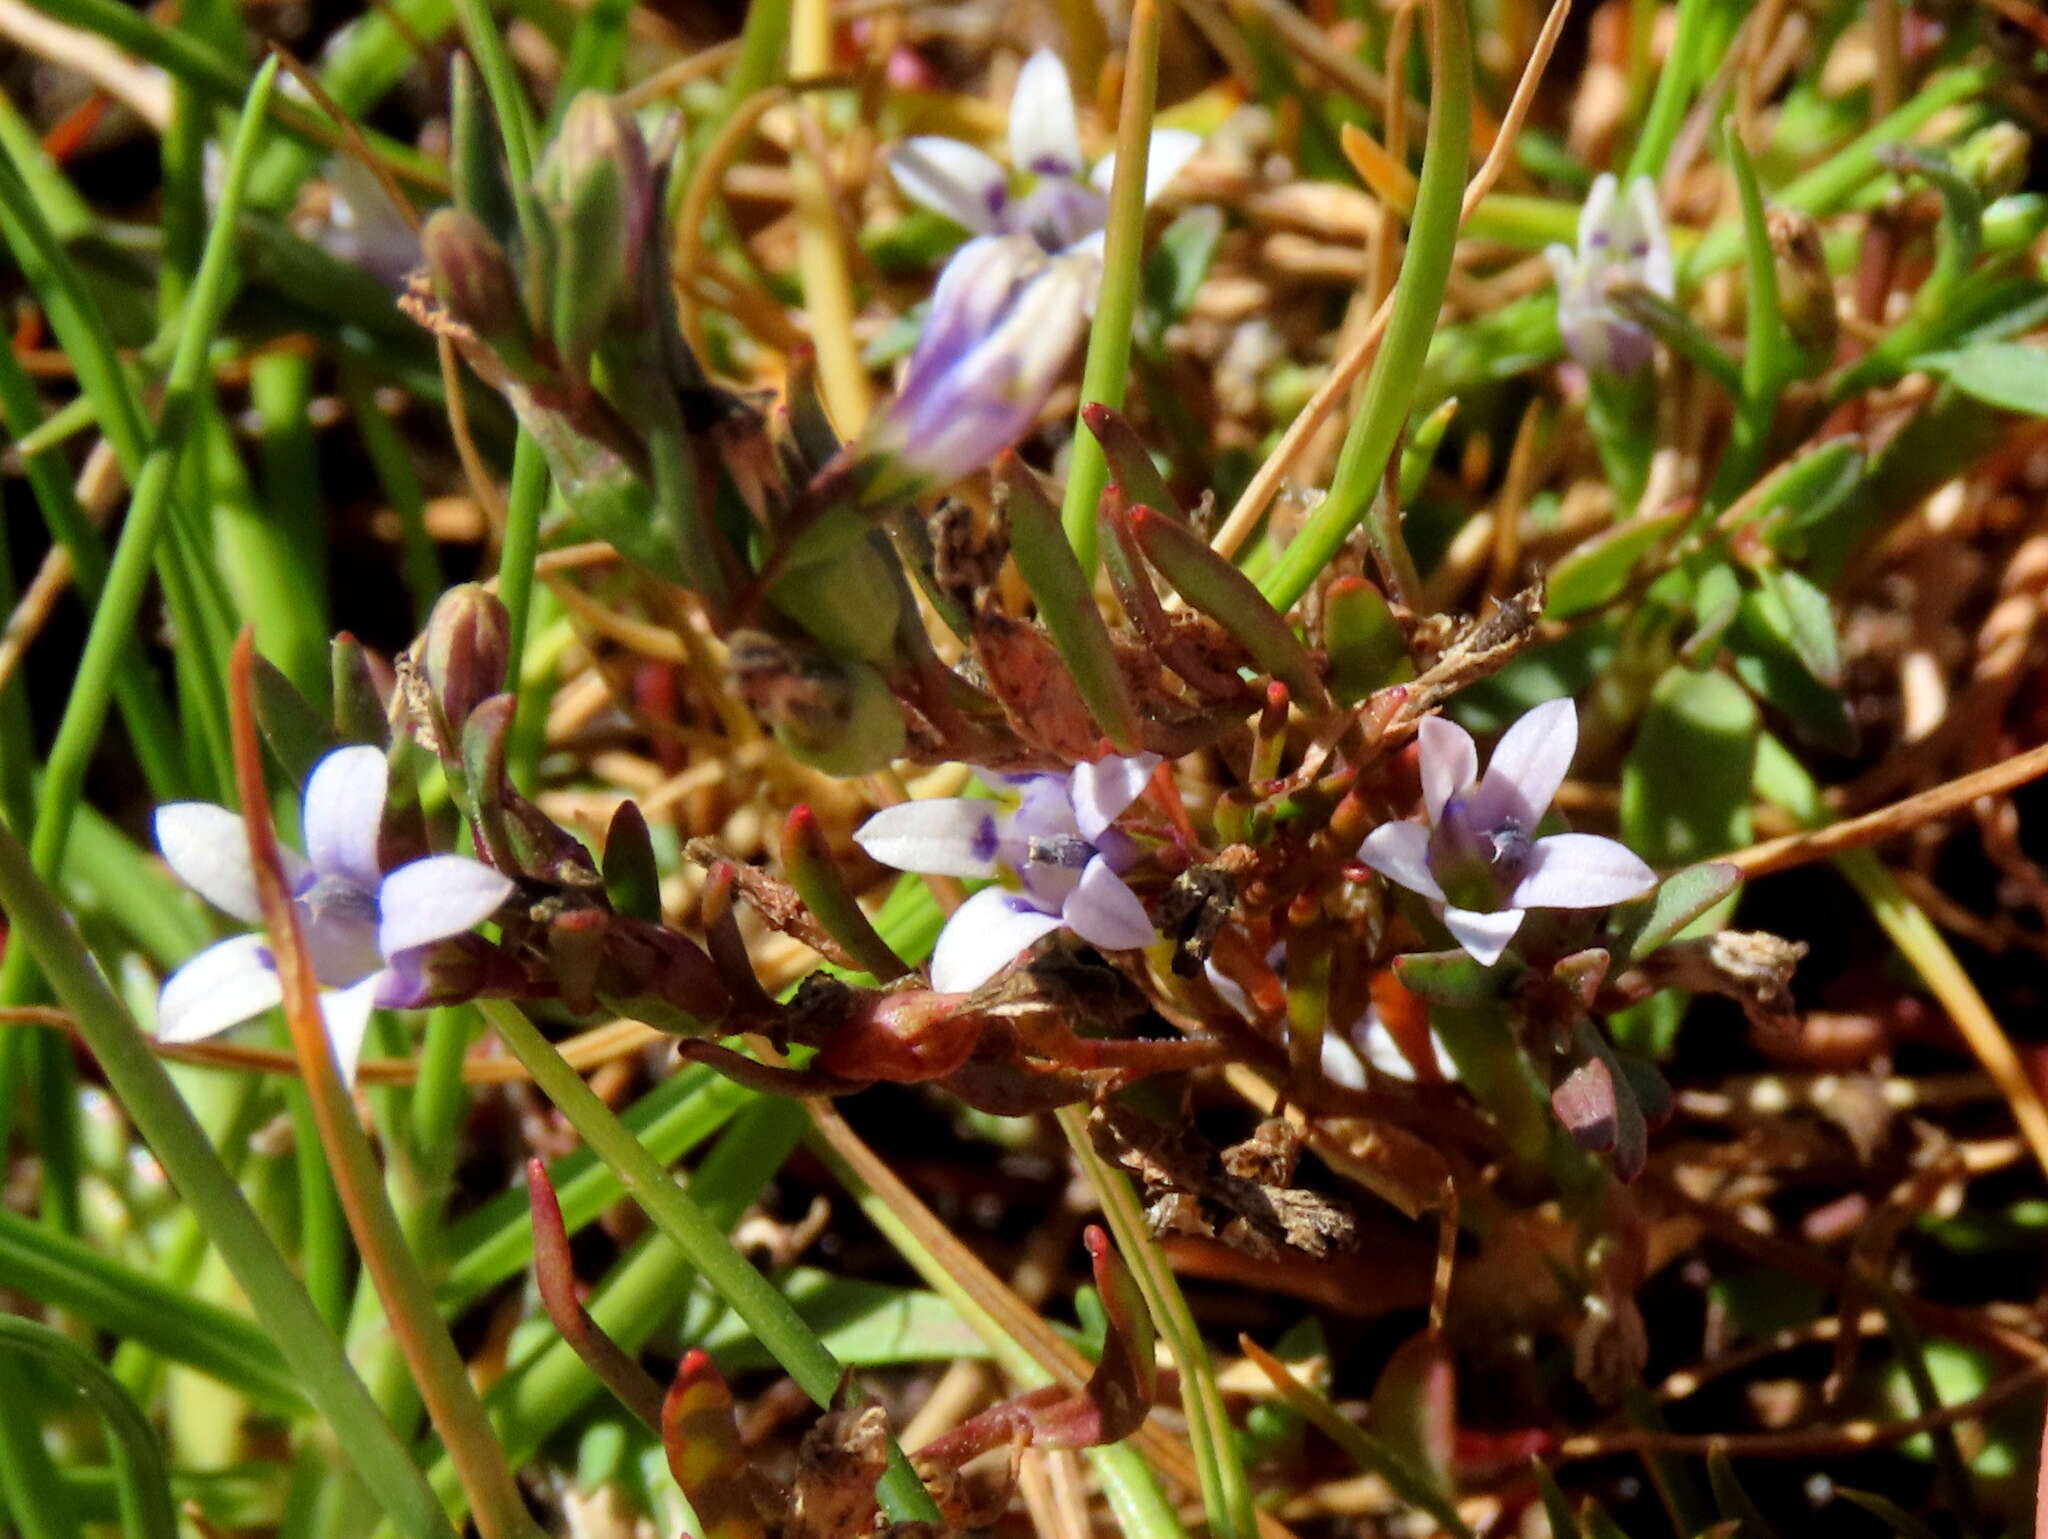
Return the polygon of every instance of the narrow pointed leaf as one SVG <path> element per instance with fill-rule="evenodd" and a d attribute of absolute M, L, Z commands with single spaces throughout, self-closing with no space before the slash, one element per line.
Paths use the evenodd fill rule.
<path fill-rule="evenodd" d="M 1275 677 L 1284 682 L 1304 709 L 1318 713 L 1330 709 L 1331 701 L 1309 655 L 1284 616 L 1265 599 L 1250 579 L 1177 521 L 1147 506 L 1132 508 L 1129 525 L 1145 557 L 1189 603 L 1223 625 Z"/>

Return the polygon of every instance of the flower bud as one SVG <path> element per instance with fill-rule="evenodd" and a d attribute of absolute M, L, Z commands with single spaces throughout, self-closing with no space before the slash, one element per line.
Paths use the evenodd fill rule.
<path fill-rule="evenodd" d="M 822 521 L 798 545 L 768 597 L 776 609 L 801 626 L 832 654 L 881 663 L 893 655 L 901 606 L 901 591 L 883 537 L 850 510 L 840 509 Z"/>
<path fill-rule="evenodd" d="M 470 583 L 451 588 L 438 600 L 430 616 L 419 650 L 421 666 L 450 727 L 458 734 L 477 704 L 505 689 L 509 658 L 509 617 L 502 603 L 478 584 Z"/>
<path fill-rule="evenodd" d="M 1100 270 L 1071 255 L 1047 256 L 1030 236 L 982 236 L 960 248 L 939 277 L 927 325 L 909 362 L 901 390 L 863 445 L 869 456 L 886 460 L 894 474 L 884 474 L 881 485 L 893 493 L 905 483 L 945 485 L 986 467 L 1033 427 L 1082 337 Z"/>
<path fill-rule="evenodd" d="M 633 303 L 641 259 L 654 214 L 654 186 L 646 144 L 630 114 L 603 94 L 585 92 L 572 101 L 539 173 L 539 190 L 554 231 L 554 259 L 549 328 L 559 349 L 571 360 L 586 360 L 613 321 Z"/>
<path fill-rule="evenodd" d="M 531 362 L 531 335 L 515 273 L 501 245 L 479 219 L 457 208 L 442 208 L 430 216 L 420 235 L 436 296 L 447 312 L 493 349 L 514 372 L 524 372 Z"/>
<path fill-rule="evenodd" d="M 1956 154 L 1955 168 L 1976 187 L 1987 203 L 2019 190 L 2025 181 L 2031 157 L 2031 143 L 2026 132 L 2010 121 L 2001 120 L 1985 127 L 1970 137 Z"/>
<path fill-rule="evenodd" d="M 831 775 L 852 776 L 877 772 L 903 751 L 906 736 L 902 710 L 882 675 L 869 664 L 797 648 L 763 632 L 743 631 L 734 634 L 729 664 L 740 692 L 795 759 Z"/>
<path fill-rule="evenodd" d="M 1834 284 L 1828 269 L 1819 229 L 1811 217 L 1783 206 L 1775 206 L 1767 213 L 1766 224 L 1784 323 L 1794 338 L 1808 352 L 1832 353 L 1837 331 L 1837 314 Z"/>

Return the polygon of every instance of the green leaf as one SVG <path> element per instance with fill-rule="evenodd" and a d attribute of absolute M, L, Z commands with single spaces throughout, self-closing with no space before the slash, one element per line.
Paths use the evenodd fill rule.
<path fill-rule="evenodd" d="M 1222 209 L 1204 203 L 1185 212 L 1160 235 L 1156 248 L 1146 262 L 1142 283 L 1145 321 L 1149 336 L 1155 343 L 1188 311 L 1215 258 L 1227 223 Z"/>
<path fill-rule="evenodd" d="M 1565 619 L 1595 609 L 1622 594 L 1639 560 L 1661 541 L 1681 529 L 1692 517 L 1689 509 L 1681 508 L 1669 512 L 1625 520 L 1573 549 L 1552 567 L 1547 581 L 1546 619 Z"/>
<path fill-rule="evenodd" d="M 1913 361 L 1913 367 L 1943 375 L 1959 390 L 1987 404 L 2032 417 L 2048 417 L 2048 353 L 2036 345 L 2014 342 L 1985 342 L 1954 352 L 1921 356 Z"/>
<path fill-rule="evenodd" d="M 1832 687 L 1840 683 L 1841 657 L 1834 621 L 1827 595 L 1801 574 L 1784 568 L 1768 567 L 1760 570 L 1761 593 L 1758 605 L 1760 616 L 1775 628 L 1817 680 Z"/>
<path fill-rule="evenodd" d="M 1745 595 L 1727 642 L 1737 676 L 1756 696 L 1783 713 L 1804 740 L 1837 753 L 1853 753 L 1859 738 L 1842 694 L 1817 676 L 1791 640 L 1790 617 L 1760 590 Z"/>
<path fill-rule="evenodd" d="M 1415 676 L 1404 634 L 1382 592 L 1367 580 L 1349 576 L 1335 580 L 1326 591 L 1324 605 L 1324 640 L 1331 671 L 1331 691 L 1341 704 L 1355 704 L 1380 687 Z"/>
<path fill-rule="evenodd" d="M 1751 842 L 1749 792 L 1759 727 L 1757 707 L 1726 674 L 1673 667 L 1656 684 L 1640 730 L 1624 766 L 1621 787 L 1621 831 L 1624 842 L 1654 865 L 1667 866 L 1709 858 Z"/>
<path fill-rule="evenodd" d="M 1505 997 L 1505 974 L 1484 966 L 1460 948 L 1441 952 L 1413 953 L 1396 957 L 1394 964 L 1395 974 L 1407 990 L 1432 1003 L 1460 1007 L 1480 1007 Z"/>
<path fill-rule="evenodd" d="M 1691 666 L 1704 667 L 1715 658 L 1729 626 L 1733 624 L 1741 605 L 1744 589 L 1733 567 L 1725 563 L 1704 567 L 1695 581 L 1692 602 L 1697 623 L 1694 632 L 1682 649 L 1683 658 Z"/>
<path fill-rule="evenodd" d="M 1616 968 L 1641 959 L 1675 939 L 1684 928 L 1735 891 L 1741 879 L 1736 866 L 1723 862 L 1711 862 L 1687 867 L 1666 878 L 1653 895 L 1615 909 L 1609 923 L 1616 939 L 1612 949 Z"/>

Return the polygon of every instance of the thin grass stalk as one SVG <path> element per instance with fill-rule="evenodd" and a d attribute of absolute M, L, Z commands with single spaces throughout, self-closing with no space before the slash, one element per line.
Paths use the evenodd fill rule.
<path fill-rule="evenodd" d="M 1132 9 L 1117 132 L 1116 164 L 1109 195 L 1101 288 L 1091 328 L 1060 519 L 1085 575 L 1092 578 L 1097 566 L 1100 501 L 1108 480 L 1107 456 L 1080 414 L 1096 403 L 1120 410 L 1125 402 L 1130 371 L 1131 340 L 1142 285 L 1146 174 L 1156 99 L 1160 28 L 1158 0 L 1137 0 Z"/>
<path fill-rule="evenodd" d="M 1472 71 L 1470 35 L 1464 0 L 1434 0 L 1432 7 L 1432 97 L 1427 138 L 1408 250 L 1394 289 L 1389 315 L 1359 410 L 1346 437 L 1328 495 L 1259 586 L 1275 608 L 1286 612 L 1322 573 L 1360 521 L 1372 517 L 1372 547 L 1400 602 L 1417 602 L 1421 587 L 1400 529 L 1400 510 L 1391 497 L 1383 497 L 1381 482 L 1397 444 L 1421 376 L 1420 365 L 1437 322 L 1454 257 L 1470 147 Z"/>
<path fill-rule="evenodd" d="M 1257 1539 L 1258 1517 L 1235 1437 L 1206 1346 L 1164 1254 L 1150 1230 L 1127 1177 L 1106 1165 L 1095 1152 L 1081 1108 L 1069 1106 L 1055 1114 L 1072 1151 L 1095 1191 L 1112 1234 L 1180 1371 L 1182 1399 L 1211 1533 L 1218 1539 Z"/>
<path fill-rule="evenodd" d="M 166 1462 L 155 1432 L 137 1404 L 103 1366 L 70 1339 L 42 1324 L 0 1313 L 0 1351 L 42 1364 L 55 1378 L 79 1391 L 102 1417 L 108 1435 L 121 1528 L 129 1539 L 179 1539 Z"/>
<path fill-rule="evenodd" d="M 535 1083 L 591 1147 L 618 1174 L 629 1195 L 680 1248 L 797 1383 L 821 1407 L 833 1405 L 844 1375 L 842 1367 L 779 1290 L 753 1267 L 690 1195 L 654 1160 L 515 1003 L 485 999 L 478 1004 L 503 1041 L 528 1070 Z M 895 1521 L 937 1521 L 937 1508 L 899 1450 L 892 1449 L 890 1467 L 877 1493 Z"/>
<path fill-rule="evenodd" d="M 350 1098 L 339 1080 L 325 1030 L 316 982 L 291 895 L 286 887 L 266 799 L 262 753 L 252 709 L 249 678 L 254 659 L 252 634 L 246 630 L 235 651 L 233 689 L 236 777 L 262 905 L 284 995 L 284 1010 L 323 1149 L 353 1236 L 432 1420 L 461 1475 L 483 1539 L 537 1539 L 538 1534 L 458 1353 L 434 1304 L 432 1288 L 410 1253 Z"/>
<path fill-rule="evenodd" d="M 123 656 L 131 648 L 137 619 L 168 518 L 193 404 L 205 369 L 209 342 L 233 291 L 233 221 L 276 71 L 260 71 L 237 129 L 222 192 L 222 217 L 208 240 L 169 375 L 157 434 L 146 454 L 121 456 L 133 475 L 130 505 L 44 772 L 30 841 L 35 870 L 51 880 L 62 866 L 74 811 L 82 800 L 85 776 L 99 740 Z M 68 1043 L 45 1032 L 29 1041 L 38 1071 L 33 1079 L 42 1126 L 45 1213 L 65 1232 L 75 1232 L 79 1213 L 75 1077 Z M 9 165 L 0 175 L 0 200 L 8 204 L 9 223 L 37 242 L 44 276 L 62 291 L 77 333 L 92 333 L 101 370 L 100 391 L 117 413 L 135 411 L 122 367 L 71 292 L 60 254 L 47 249 L 48 229 L 23 201 L 26 191 Z M 34 964 L 27 948 L 9 947 L 0 966 L 0 1003 L 21 1004 L 32 986 Z M 162 565 L 168 585 L 178 564 L 175 550 Z M 132 450 L 140 446 L 132 418 L 124 426 Z"/>

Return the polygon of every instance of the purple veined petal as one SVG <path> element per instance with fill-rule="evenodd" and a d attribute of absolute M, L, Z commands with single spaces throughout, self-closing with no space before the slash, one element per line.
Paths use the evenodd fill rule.
<path fill-rule="evenodd" d="M 1084 836 L 1072 793 L 1070 777 L 1050 775 L 1037 778 L 1022 788 L 1018 803 L 1002 831 L 1006 848 L 1016 848 L 1020 864 L 1027 840 Z"/>
<path fill-rule="evenodd" d="M 324 1026 L 340 1079 L 345 1086 L 353 1087 L 377 993 L 382 981 L 382 974 L 374 974 L 345 989 L 323 991 L 319 997 Z"/>
<path fill-rule="evenodd" d="M 303 936 L 317 981 L 325 988 L 348 987 L 384 967 L 385 955 L 379 939 L 379 905 L 374 891 L 366 891 L 343 878 L 318 878 L 298 900 Z"/>
<path fill-rule="evenodd" d="M 1146 160 L 1145 202 L 1149 204 L 1159 196 L 1201 148 L 1203 136 L 1188 130 L 1163 128 L 1154 130 L 1150 137 Z M 1093 167 L 1089 178 L 1096 188 L 1105 193 L 1109 191 L 1114 178 L 1116 155 L 1113 151 Z"/>
<path fill-rule="evenodd" d="M 263 918 L 245 831 L 240 816 L 222 807 L 204 802 L 177 802 L 158 807 L 153 820 L 157 845 L 172 873 L 207 902 L 245 923 L 261 925 Z M 288 880 L 295 889 L 305 873 L 305 863 L 293 852 L 280 850 Z"/>
<path fill-rule="evenodd" d="M 1473 784 L 1478 775 L 1477 751 L 1472 738 L 1464 728 L 1440 716 L 1431 716 L 1423 719 L 1418 728 L 1418 753 L 1421 783 L 1429 822 L 1432 826 L 1440 821 L 1445 803 Z"/>
<path fill-rule="evenodd" d="M 1512 908 L 1490 912 L 1472 911 L 1451 906 L 1444 909 L 1442 917 L 1447 928 L 1467 953 L 1484 966 L 1491 966 L 1498 961 L 1517 931 L 1524 917 L 1523 909 Z"/>
<path fill-rule="evenodd" d="M 1139 898 L 1099 854 L 1087 863 L 1076 886 L 1063 905 L 1062 916 L 1067 926 L 1088 943 L 1107 950 L 1128 950 L 1150 945 L 1159 937 Z"/>
<path fill-rule="evenodd" d="M 1106 228 L 1108 208 L 1106 197 L 1086 183 L 1066 176 L 1043 176 L 1026 195 L 1007 204 L 999 222 L 1004 230 L 1031 235 L 1048 254 L 1062 252 Z"/>
<path fill-rule="evenodd" d="M 1386 877 L 1432 901 L 1443 901 L 1444 894 L 1428 864 L 1429 830 L 1421 824 L 1403 821 L 1382 824 L 1369 833 L 1360 848 L 1359 859 Z"/>
<path fill-rule="evenodd" d="M 1071 804 L 1082 836 L 1093 843 L 1138 799 L 1161 760 L 1157 754 L 1143 753 L 1129 756 L 1111 755 L 1095 762 L 1076 765 L 1070 779 Z"/>
<path fill-rule="evenodd" d="M 1512 902 L 1522 908 L 1599 909 L 1641 896 L 1657 884 L 1656 872 L 1623 844 L 1601 836 L 1567 832 L 1534 841 L 1525 870 L 1512 895 Z"/>
<path fill-rule="evenodd" d="M 356 745 L 332 751 L 316 765 L 306 785 L 302 811 L 304 840 L 311 865 L 321 876 L 342 878 L 369 892 L 375 892 L 382 877 L 378 847 L 388 783 L 388 770 L 383 750 L 367 745 Z"/>
<path fill-rule="evenodd" d="M 1010 111 L 1009 142 L 1012 164 L 1018 170 L 1045 176 L 1073 177 L 1081 170 L 1081 154 L 1074 102 L 1068 74 L 1059 57 L 1049 49 L 1040 49 L 1026 61 L 1017 78 Z"/>
<path fill-rule="evenodd" d="M 854 842 L 881 864 L 903 871 L 971 878 L 994 876 L 999 845 L 999 807 L 994 801 L 975 798 L 938 798 L 902 803 L 876 811 L 853 835 Z"/>
<path fill-rule="evenodd" d="M 386 967 L 376 975 L 377 985 L 374 996 L 375 1006 L 386 1009 L 412 1009 L 421 1007 L 429 997 L 429 979 L 426 964 L 429 952 L 426 947 L 397 952 L 391 956 Z"/>
<path fill-rule="evenodd" d="M 158 999 L 156 1034 L 159 1041 L 180 1043 L 205 1039 L 262 1013 L 280 1003 L 283 991 L 265 936 L 245 934 L 222 941 L 197 954 L 164 981 Z"/>
<path fill-rule="evenodd" d="M 1494 750 L 1484 778 L 1468 803 L 1475 828 L 1495 829 L 1511 818 L 1526 832 L 1532 831 L 1550 805 L 1569 768 L 1577 743 L 1576 705 L 1567 697 L 1534 706 L 1507 729 Z"/>
<path fill-rule="evenodd" d="M 512 893 L 515 883 L 508 877 L 476 861 L 457 855 L 434 855 L 408 863 L 386 876 L 379 892 L 379 944 L 385 957 L 469 931 L 496 911 Z"/>
<path fill-rule="evenodd" d="M 1042 270 L 1048 259 L 1035 241 L 1024 235 L 988 234 L 966 242 L 947 260 L 935 285 L 927 322 L 908 363 L 897 403 L 891 411 L 914 411 L 924 396 L 939 391 L 961 367 L 970 353 L 991 332 L 1023 284 Z"/>
<path fill-rule="evenodd" d="M 969 993 L 993 977 L 1031 944 L 1062 926 L 1059 916 L 1038 910 L 1026 897 L 1000 888 L 986 888 L 970 897 L 948 920 L 938 939 L 930 964 L 933 989 L 942 993 Z"/>
<path fill-rule="evenodd" d="M 905 141 L 890 151 L 887 162 L 892 177 L 904 196 L 979 235 L 995 230 L 998 215 L 1007 197 L 1007 177 L 1002 165 L 972 144 L 937 136 L 916 136 Z"/>

